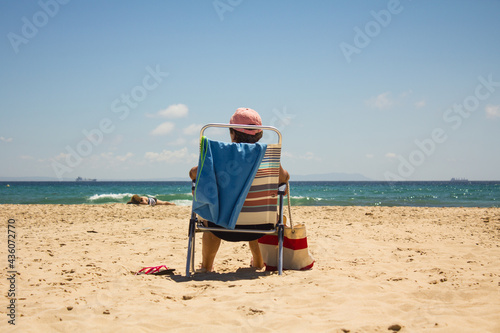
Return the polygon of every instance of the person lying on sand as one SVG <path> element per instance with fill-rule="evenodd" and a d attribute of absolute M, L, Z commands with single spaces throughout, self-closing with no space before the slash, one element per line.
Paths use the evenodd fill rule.
<path fill-rule="evenodd" d="M 166 201 L 162 201 L 152 197 L 142 196 L 140 196 L 136 194 L 132 196 L 130 200 L 127 204 L 145 205 L 149 205 L 153 206 L 158 205 L 174 205 L 176 204 Z"/>

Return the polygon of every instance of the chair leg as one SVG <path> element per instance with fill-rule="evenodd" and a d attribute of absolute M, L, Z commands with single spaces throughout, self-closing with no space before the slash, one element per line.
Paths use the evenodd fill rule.
<path fill-rule="evenodd" d="M 282 275 L 283 269 L 283 251 L 284 231 L 284 227 L 282 224 L 278 226 L 278 273 L 280 275 Z"/>
<path fill-rule="evenodd" d="M 279 210 L 278 233 L 278 271 L 279 275 L 282 275 L 283 267 L 283 247 L 284 235 L 283 212 L 283 199 L 286 192 L 286 184 L 281 184 L 278 191 L 279 195 Z"/>
<path fill-rule="evenodd" d="M 191 219 L 189 225 L 189 233 L 188 231 L 189 236 L 187 253 L 186 268 L 186 276 L 190 278 L 191 269 L 194 269 L 194 264 L 195 242 L 195 220 Z"/>
<path fill-rule="evenodd" d="M 194 226 L 193 229 L 193 236 L 192 247 L 191 264 L 191 268 L 194 272 L 195 270 L 195 253 L 196 245 L 195 238 L 196 232 L 194 230 Z"/>

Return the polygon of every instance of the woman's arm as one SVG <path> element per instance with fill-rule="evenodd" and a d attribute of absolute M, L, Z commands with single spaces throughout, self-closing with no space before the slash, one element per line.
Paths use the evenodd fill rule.
<path fill-rule="evenodd" d="M 279 183 L 287 183 L 290 177 L 289 173 L 280 165 L 279 178 Z"/>

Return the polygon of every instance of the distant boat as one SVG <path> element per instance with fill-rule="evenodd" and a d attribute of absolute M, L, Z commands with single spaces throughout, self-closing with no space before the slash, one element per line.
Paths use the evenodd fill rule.
<path fill-rule="evenodd" d="M 80 182 L 94 182 L 98 180 L 96 179 L 91 179 L 87 178 L 77 177 L 75 181 Z"/>
<path fill-rule="evenodd" d="M 469 182 L 469 180 L 465 178 L 451 178 L 450 182 L 456 182 L 460 183 Z"/>

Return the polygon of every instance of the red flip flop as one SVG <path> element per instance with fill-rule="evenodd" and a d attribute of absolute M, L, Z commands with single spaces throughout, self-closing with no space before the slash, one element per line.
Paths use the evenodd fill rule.
<path fill-rule="evenodd" d="M 167 266 L 163 265 L 159 265 L 161 266 L 145 267 L 138 271 L 135 275 L 145 274 L 162 275 L 169 274 L 175 271 L 175 269 L 169 269 Z M 164 268 L 163 270 L 161 269 Z"/>

